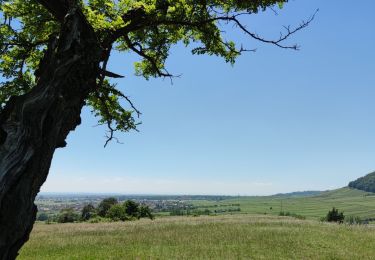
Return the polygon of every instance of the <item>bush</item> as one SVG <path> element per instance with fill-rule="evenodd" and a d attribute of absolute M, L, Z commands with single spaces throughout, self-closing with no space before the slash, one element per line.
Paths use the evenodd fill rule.
<path fill-rule="evenodd" d="M 150 208 L 146 205 L 141 205 L 139 208 L 139 214 L 140 218 L 150 218 L 152 221 L 154 218 L 154 217 L 152 213 Z"/>
<path fill-rule="evenodd" d="M 140 218 L 139 209 L 139 204 L 134 201 L 130 200 L 128 200 L 124 202 L 123 205 L 125 209 L 126 215 L 130 216 L 130 217 L 139 219 Z"/>
<path fill-rule="evenodd" d="M 107 218 L 103 218 L 99 216 L 98 217 L 97 215 L 93 217 L 88 220 L 89 223 L 97 223 L 104 222 L 108 222 L 108 219 Z"/>
<path fill-rule="evenodd" d="M 84 206 L 81 213 L 81 219 L 84 221 L 86 221 L 95 216 L 96 216 L 96 212 L 95 208 L 92 204 L 88 204 Z"/>
<path fill-rule="evenodd" d="M 38 213 L 36 220 L 39 221 L 47 221 L 49 217 L 48 216 L 46 213 Z"/>
<path fill-rule="evenodd" d="M 102 200 L 98 206 L 97 210 L 97 214 L 102 217 L 104 217 L 106 216 L 108 211 L 112 206 L 117 204 L 118 202 L 116 198 L 110 197 L 111 198 L 107 198 L 103 200 Z"/>
<path fill-rule="evenodd" d="M 326 221 L 331 222 L 343 223 L 345 217 L 343 213 L 344 212 L 339 212 L 334 206 L 333 209 L 328 212 L 326 217 Z"/>
<path fill-rule="evenodd" d="M 91 223 L 96 223 L 106 221 L 116 221 L 135 220 L 141 218 L 148 217 L 146 218 L 154 219 L 153 215 L 150 208 L 146 205 L 141 205 L 133 200 L 128 200 L 121 204 L 118 203 L 117 199 L 113 198 L 107 198 L 99 203 L 96 212 L 93 205 L 89 204 L 85 206 L 82 210 L 81 219 L 85 221 L 89 221 Z"/>
<path fill-rule="evenodd" d="M 51 214 L 53 215 L 48 215 L 48 219 L 44 222 L 47 224 L 50 224 L 58 222 L 58 220 L 59 214 Z"/>
<path fill-rule="evenodd" d="M 127 218 L 126 214 L 125 209 L 122 205 L 117 204 L 112 206 L 111 207 L 108 211 L 106 216 L 112 220 L 114 221 L 118 221 L 120 220 L 125 221 Z"/>
<path fill-rule="evenodd" d="M 79 215 L 75 213 L 73 209 L 71 208 L 61 209 L 60 213 L 57 218 L 57 222 L 60 223 L 71 223 L 79 220 Z"/>

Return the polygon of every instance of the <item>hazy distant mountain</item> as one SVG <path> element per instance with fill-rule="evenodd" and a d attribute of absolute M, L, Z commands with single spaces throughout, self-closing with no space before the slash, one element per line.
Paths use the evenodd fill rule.
<path fill-rule="evenodd" d="M 375 172 L 372 172 L 363 177 L 357 179 L 357 180 L 350 182 L 348 186 L 352 188 L 353 188 L 369 192 L 375 192 Z"/>

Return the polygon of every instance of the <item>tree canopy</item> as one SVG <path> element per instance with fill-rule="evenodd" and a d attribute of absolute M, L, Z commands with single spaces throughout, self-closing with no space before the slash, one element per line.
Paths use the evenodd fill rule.
<path fill-rule="evenodd" d="M 370 173 L 365 176 L 361 177 L 354 181 L 351 181 L 348 186 L 352 188 L 353 188 L 369 192 L 375 192 L 375 172 L 371 172 L 373 173 Z"/>
<path fill-rule="evenodd" d="M 227 62 L 233 64 L 240 54 L 254 49 L 245 47 L 245 43 L 237 42 L 226 35 L 223 28 L 229 24 L 253 39 L 287 49 L 298 49 L 298 45 L 289 45 L 285 42 L 291 35 L 309 24 L 313 17 L 294 28 L 288 27 L 274 40 L 266 39 L 252 31 L 254 29 L 243 23 L 243 17 L 263 11 L 269 8 L 281 8 L 287 0 L 255 0 L 249 1 L 237 0 L 99 0 L 77 0 L 77 6 L 95 32 L 103 52 L 100 71 L 96 86 L 86 99 L 86 104 L 91 107 L 100 124 L 105 124 L 109 127 L 108 141 L 113 139 L 113 132 L 136 130 L 138 122 L 135 115 L 141 114 L 129 99 L 110 79 L 123 77 L 116 73 L 107 71 L 107 64 L 112 51 L 115 50 L 126 53 L 135 53 L 140 58 L 134 65 L 135 74 L 148 79 L 152 77 L 174 77 L 165 66 L 172 46 L 179 43 L 190 46 L 192 54 L 199 55 L 205 54 L 220 56 Z M 52 39 L 59 37 L 63 19 L 68 11 L 68 0 L 1 0 L 0 5 L 0 73 L 6 80 L 0 83 L 0 111 L 12 96 L 19 96 L 31 90 L 37 84 L 41 60 Z"/>
<path fill-rule="evenodd" d="M 108 128 L 107 143 L 115 138 L 114 131 L 138 130 L 136 116 L 140 114 L 131 101 L 114 82 L 111 78 L 121 78 L 121 72 L 111 72 L 106 68 L 113 50 L 127 54 L 135 54 L 140 58 L 134 65 L 135 74 L 146 79 L 173 77 L 166 66 L 166 61 L 170 54 L 171 47 L 177 44 L 183 44 L 191 49 L 192 54 L 199 55 L 205 54 L 218 56 L 232 65 L 238 56 L 245 52 L 255 50 L 250 45 L 232 38 L 224 30 L 237 30 L 254 40 L 287 49 L 298 49 L 297 45 L 289 45 L 287 40 L 295 33 L 309 25 L 314 16 L 295 27 L 285 27 L 275 39 L 267 39 L 257 34 L 244 18 L 267 9 L 281 8 L 286 0 L 18 0 L 0 0 L 0 188 L 0 226 L 5 227 L 0 230 L 0 259 L 14 259 L 20 247 L 27 241 L 36 216 L 35 197 L 47 177 L 55 149 L 66 146 L 66 136 L 81 123 L 80 113 L 84 105 L 90 106 L 94 115 L 98 117 L 99 124 L 105 124 Z M 99 206 L 98 213 L 104 215 L 116 201 L 112 200 Z"/>
<path fill-rule="evenodd" d="M 98 206 L 97 211 L 99 216 L 104 217 L 105 217 L 108 212 L 108 211 L 112 206 L 117 204 L 118 202 L 119 201 L 115 198 L 111 197 L 109 198 L 105 198 L 107 199 L 102 200 Z"/>

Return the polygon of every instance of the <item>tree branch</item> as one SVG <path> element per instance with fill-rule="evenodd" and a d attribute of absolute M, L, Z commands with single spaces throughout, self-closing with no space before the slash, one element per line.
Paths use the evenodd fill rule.
<path fill-rule="evenodd" d="M 289 49 L 298 50 L 300 46 L 294 45 L 283 45 L 282 43 L 289 39 L 292 35 L 306 27 L 314 20 L 317 13 L 318 13 L 319 9 L 317 9 L 313 15 L 309 19 L 305 21 L 303 20 L 300 25 L 293 29 L 289 26 L 284 26 L 284 29 L 286 29 L 286 33 L 284 34 L 281 33 L 279 38 L 275 40 L 267 39 L 262 37 L 246 28 L 244 24 L 239 21 L 238 17 L 245 15 L 252 15 L 248 12 L 244 12 L 231 15 L 227 14 L 219 16 L 208 19 L 198 21 L 178 20 L 158 20 L 155 18 L 156 16 L 145 17 L 144 13 L 137 19 L 126 26 L 115 31 L 112 35 L 112 42 L 123 36 L 128 34 L 130 32 L 136 31 L 151 26 L 170 25 L 189 26 L 199 28 L 203 26 L 217 21 L 233 22 L 237 26 L 246 34 L 252 38 L 261 42 L 271 44 L 284 49 Z M 149 58 L 145 57 L 139 52 L 141 51 L 131 48 L 135 52 L 145 58 L 149 60 Z M 138 11 L 135 13 L 138 14 L 142 12 Z M 128 20 L 123 18 L 125 22 Z"/>
<path fill-rule="evenodd" d="M 156 72 L 160 77 L 173 77 L 173 75 L 167 72 L 164 72 L 160 70 L 155 59 L 145 53 L 141 45 L 136 43 L 132 43 L 129 37 L 125 34 L 123 36 L 128 47 L 135 52 L 135 53 L 149 61 Z M 138 50 L 135 46 L 138 46 L 139 48 Z"/>
<path fill-rule="evenodd" d="M 70 7 L 74 4 L 76 4 L 76 0 L 36 0 L 36 1 L 47 9 L 58 21 L 63 22 L 65 17 L 68 12 Z"/>

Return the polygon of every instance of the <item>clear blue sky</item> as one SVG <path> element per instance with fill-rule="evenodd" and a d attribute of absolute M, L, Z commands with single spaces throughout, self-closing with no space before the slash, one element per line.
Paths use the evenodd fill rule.
<path fill-rule="evenodd" d="M 299 0 L 288 3 L 278 16 L 270 12 L 252 17 L 247 22 L 254 31 L 269 37 L 277 37 L 282 25 L 295 25 L 312 14 L 318 7 L 320 11 L 312 25 L 294 36 L 291 43 L 297 42 L 302 46 L 301 51 L 288 51 L 249 40 L 241 34 L 233 33 L 234 38 L 258 49 L 256 53 L 244 54 L 233 67 L 215 57 L 191 56 L 188 50 L 179 46 L 173 49 L 168 63 L 170 72 L 183 75 L 171 85 L 169 80 L 146 80 L 133 76 L 132 63 L 135 57 L 117 54 L 112 57 L 112 71 L 127 75 L 119 84 L 120 88 L 129 95 L 142 112 L 140 132 L 117 135 L 124 144 L 112 143 L 104 150 L 104 128 L 94 126 L 96 122 L 87 109 L 82 112 L 83 124 L 68 137 L 68 147 L 57 151 L 54 158 L 50 175 L 41 191 L 70 192 L 109 192 L 153 194 L 210 194 L 257 195 L 300 190 L 324 190 L 345 186 L 350 181 L 375 169 L 375 30 L 375 1 L 365 0 L 355 3 L 322 0 L 306 1 Z"/>

